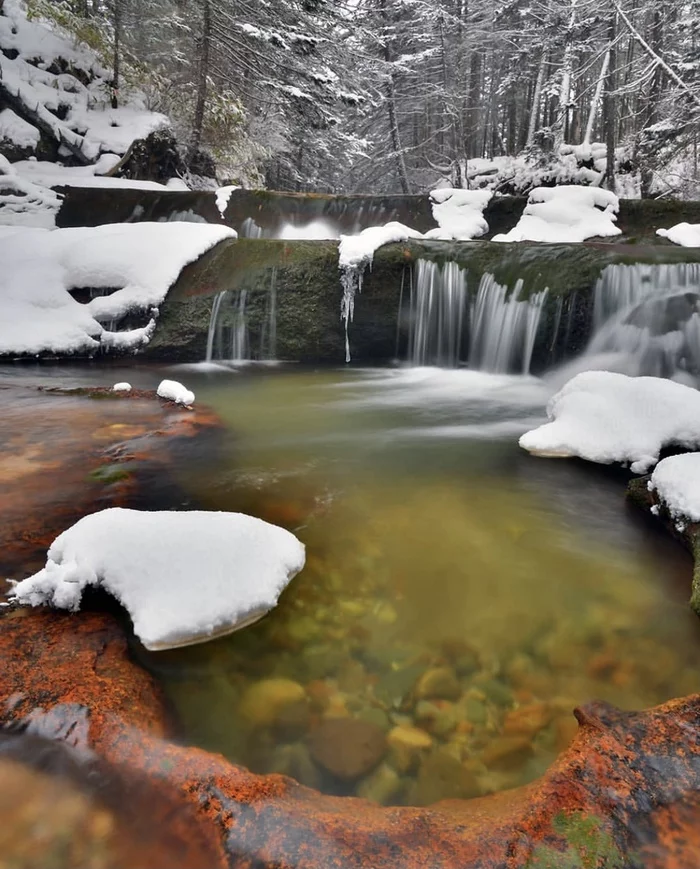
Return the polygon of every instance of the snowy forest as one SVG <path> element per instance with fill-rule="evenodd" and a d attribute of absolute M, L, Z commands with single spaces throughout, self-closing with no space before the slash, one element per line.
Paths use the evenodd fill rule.
<path fill-rule="evenodd" d="M 145 93 L 149 108 L 169 116 L 192 154 L 202 147 L 215 158 L 220 181 L 294 191 L 421 193 L 443 181 L 457 187 L 488 188 L 500 193 L 523 193 L 540 183 L 602 184 L 622 196 L 698 198 L 698 116 L 700 112 L 698 45 L 699 0 L 477 0 L 68 0 L 30 0 L 29 14 L 51 19 L 99 52 L 112 74 L 113 107 L 134 87 Z"/>

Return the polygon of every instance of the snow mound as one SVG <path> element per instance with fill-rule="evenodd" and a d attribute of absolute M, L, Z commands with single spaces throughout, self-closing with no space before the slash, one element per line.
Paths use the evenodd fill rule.
<path fill-rule="evenodd" d="M 603 371 L 589 371 L 579 374 L 567 383 L 549 402 L 547 412 L 550 422 L 526 433 L 519 439 L 520 446 L 536 455 L 551 457 L 577 457 L 603 464 L 616 462 L 629 463 L 633 472 L 644 473 L 658 461 L 660 452 L 664 447 L 674 445 L 689 449 L 700 448 L 700 393 L 691 387 L 665 379 L 650 377 L 634 377 Z"/>
<path fill-rule="evenodd" d="M 341 235 L 339 247 L 339 266 L 341 270 L 349 268 L 355 269 L 364 265 L 371 265 L 376 250 L 385 245 L 424 237 L 421 233 L 397 221 L 392 221 L 382 226 L 370 227 L 355 235 Z"/>
<path fill-rule="evenodd" d="M 61 30 L 54 22 L 50 24 L 39 18 L 28 19 L 24 6 L 17 0 L 5 0 L 0 20 L 0 94 L 4 94 L 14 112 L 24 115 L 24 126 L 11 120 L 10 135 L 15 144 L 22 145 L 30 135 L 27 127 L 33 127 L 36 139 L 40 130 L 52 137 L 70 152 L 83 158 L 84 162 L 95 162 L 103 151 L 124 155 L 132 142 L 168 125 L 168 118 L 147 109 L 144 96 L 136 92 L 120 94 L 123 105 L 115 109 L 111 107 L 111 73 L 102 66 L 96 53 Z"/>
<path fill-rule="evenodd" d="M 661 228 L 656 231 L 656 234 L 667 239 L 676 244 L 685 247 L 700 247 L 700 224 L 691 224 L 686 222 L 682 222 L 668 229 Z"/>
<path fill-rule="evenodd" d="M 188 407 L 194 403 L 195 399 L 194 393 L 186 388 L 180 382 L 169 380 L 164 380 L 158 385 L 157 394 L 160 397 Z"/>
<path fill-rule="evenodd" d="M 217 512 L 145 512 L 120 508 L 113 508 L 88 515 L 57 537 L 49 549 L 45 568 L 14 586 L 12 599 L 21 604 L 37 606 L 46 604 L 73 611 L 79 608 L 84 588 L 99 585 L 119 600 L 133 619 L 135 633 L 149 650 L 158 650 L 194 644 L 233 632 L 259 619 L 277 604 L 280 594 L 305 563 L 305 547 L 288 531 L 244 514 Z"/>
<path fill-rule="evenodd" d="M 130 392 L 132 388 L 128 382 L 120 382 L 115 384 L 112 388 L 113 392 L 122 393 Z"/>
<path fill-rule="evenodd" d="M 582 242 L 591 237 L 608 237 L 618 235 L 622 232 L 615 224 L 619 207 L 618 197 L 613 193 L 599 188 L 574 185 L 565 185 L 552 188 L 539 187 L 531 191 L 523 215 L 516 226 L 507 233 L 494 236 L 493 242 L 511 242 L 528 241 L 562 243 Z"/>
<path fill-rule="evenodd" d="M 655 491 L 674 519 L 700 522 L 700 453 L 689 453 L 669 457 L 659 462 L 653 472 L 648 486 L 650 491 Z"/>
<path fill-rule="evenodd" d="M 492 197 L 492 192 L 481 190 L 466 190 L 450 188 L 437 188 L 430 193 L 433 216 L 439 227 L 429 231 L 423 236 L 427 239 L 454 240 L 468 240 L 482 236 L 488 232 L 488 224 L 482 214 Z"/>
<path fill-rule="evenodd" d="M 52 231 L 34 228 L 0 227 L 0 354 L 28 355 L 47 352 L 60 354 L 93 353 L 100 347 L 134 351 L 146 344 L 154 331 L 158 308 L 183 268 L 223 239 L 235 237 L 235 231 L 225 227 L 187 223 L 140 223 L 106 225 L 93 228 L 60 229 Z M 121 332 L 106 327 L 130 313 L 143 313 L 148 320 L 145 326 Z M 89 288 L 94 297 L 85 303 L 78 302 L 68 291 Z"/>

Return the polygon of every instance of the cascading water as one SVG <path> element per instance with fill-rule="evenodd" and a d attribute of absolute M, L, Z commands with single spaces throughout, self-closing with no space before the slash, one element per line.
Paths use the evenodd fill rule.
<path fill-rule="evenodd" d="M 618 354 L 627 373 L 669 377 L 700 374 L 700 264 L 673 264 L 651 265 L 608 265 L 596 285 L 594 294 L 593 335 L 585 355 Z"/>
<path fill-rule="evenodd" d="M 253 361 L 274 361 L 276 357 L 277 333 L 277 270 L 273 268 L 271 272 L 270 284 L 266 291 L 252 291 L 247 289 L 222 291 L 214 298 L 208 331 L 206 362 L 221 361 L 237 364 Z"/>
<path fill-rule="evenodd" d="M 522 374 L 529 373 L 533 351 L 547 290 L 533 294 L 527 299 L 520 299 L 524 282 L 519 278 L 509 295 L 508 288 L 497 283 L 492 275 L 486 273 L 481 280 L 472 315 L 472 337 L 469 358 L 470 367 L 481 370 L 496 372 L 505 372 L 519 369 Z"/>
<path fill-rule="evenodd" d="M 442 267 L 432 262 L 418 260 L 410 296 L 410 327 L 407 359 L 414 365 L 435 365 L 455 367 L 465 362 L 475 369 L 500 373 L 516 371 L 528 374 L 547 290 L 536 293 L 527 298 L 521 298 L 523 283 L 519 280 L 511 292 L 488 274 L 482 277 L 476 296 L 470 305 L 467 273 L 455 263 L 449 262 Z"/>

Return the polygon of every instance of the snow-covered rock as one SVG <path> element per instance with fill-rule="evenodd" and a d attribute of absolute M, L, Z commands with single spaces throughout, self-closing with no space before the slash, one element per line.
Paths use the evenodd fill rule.
<path fill-rule="evenodd" d="M 225 227 L 187 223 L 136 223 L 49 231 L 35 228 L 0 227 L 0 354 L 93 353 L 100 347 L 134 351 L 147 343 L 154 329 L 159 306 L 184 267 L 223 239 L 235 237 L 235 231 Z M 132 312 L 142 312 L 149 322 L 143 327 L 122 332 L 111 331 L 103 326 Z M 79 288 L 109 290 L 111 294 L 98 296 L 81 305 L 68 291 Z"/>
<path fill-rule="evenodd" d="M 195 400 L 195 396 L 193 392 L 189 390 L 180 383 L 176 381 L 165 379 L 159 385 L 157 391 L 157 395 L 162 398 L 169 400 L 187 407 L 191 406 Z"/>
<path fill-rule="evenodd" d="M 551 188 L 540 187 L 531 191 L 523 215 L 516 226 L 507 233 L 494 236 L 493 242 L 512 242 L 527 241 L 569 243 L 582 242 L 591 237 L 608 237 L 618 235 L 622 232 L 615 224 L 619 207 L 618 197 L 612 192 L 598 188 L 573 185 L 564 185 Z"/>
<path fill-rule="evenodd" d="M 305 563 L 305 547 L 288 531 L 245 514 L 217 512 L 151 512 L 114 508 L 88 515 L 57 537 L 48 551 L 46 567 L 13 587 L 12 600 L 31 606 L 48 605 L 73 611 L 79 608 L 84 588 L 99 585 L 119 600 L 133 619 L 135 633 L 147 648 L 157 650 L 194 644 L 233 632 L 259 619 L 277 604 L 280 594 Z"/>
<path fill-rule="evenodd" d="M 488 232 L 488 224 L 482 214 L 492 197 L 492 192 L 481 190 L 465 190 L 450 188 L 438 188 L 430 192 L 433 216 L 439 227 L 424 234 L 426 239 L 468 240 L 482 236 Z"/>
<path fill-rule="evenodd" d="M 38 185 L 18 176 L 14 166 L 0 153 L 0 227 L 13 226 L 35 227 L 49 229 L 55 227 L 56 217 L 61 204 L 61 197 L 48 188 Z"/>
<path fill-rule="evenodd" d="M 119 393 L 126 393 L 131 391 L 132 387 L 128 382 L 120 382 L 115 384 L 112 388 L 113 391 Z"/>
<path fill-rule="evenodd" d="M 650 491 L 655 491 L 661 501 L 666 507 L 672 518 L 682 521 L 700 522 L 700 453 L 695 452 L 668 457 L 659 462 L 653 472 L 648 485 Z"/>
<path fill-rule="evenodd" d="M 341 235 L 339 247 L 339 266 L 341 270 L 351 268 L 355 269 L 364 265 L 371 265 L 376 250 L 385 245 L 415 239 L 423 238 L 423 234 L 397 221 L 392 221 L 382 226 L 370 227 L 355 235 Z"/>
<path fill-rule="evenodd" d="M 660 452 L 666 446 L 676 445 L 688 449 L 700 448 L 700 392 L 680 383 L 653 377 L 633 377 L 605 371 L 588 371 L 579 374 L 567 383 L 549 402 L 546 413 L 551 421 L 523 435 L 519 442 L 521 447 L 536 455 L 548 457 L 578 457 L 602 464 L 617 462 L 629 464 L 635 473 L 644 473 L 658 461 Z"/>
<path fill-rule="evenodd" d="M 656 231 L 656 234 L 667 239 L 676 244 L 685 247 L 700 247 L 700 224 L 691 224 L 686 222 L 682 222 L 668 229 L 661 228 Z"/>

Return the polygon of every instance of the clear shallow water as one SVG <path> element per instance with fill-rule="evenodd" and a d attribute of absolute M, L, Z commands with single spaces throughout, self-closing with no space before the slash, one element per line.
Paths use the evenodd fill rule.
<path fill-rule="evenodd" d="M 64 385 L 125 379 L 139 386 L 154 386 L 163 375 L 181 379 L 222 416 L 228 430 L 221 453 L 194 452 L 177 470 L 177 481 L 199 507 L 248 511 L 294 530 L 307 546 L 307 567 L 285 594 L 278 608 L 258 624 L 225 639 L 194 648 L 143 657 L 162 680 L 182 723 L 183 737 L 263 772 L 280 771 L 335 793 L 359 793 L 389 803 L 426 803 L 442 797 L 474 795 L 520 784 L 540 774 L 573 735 L 573 706 L 600 698 L 626 708 L 639 708 L 697 690 L 700 624 L 685 604 L 690 582 L 690 558 L 624 503 L 625 474 L 578 463 L 532 459 L 517 447 L 517 435 L 542 419 L 548 394 L 556 387 L 535 379 L 431 369 L 310 371 L 284 368 L 221 373 L 189 368 L 72 369 L 0 370 L 0 378 L 58 378 Z"/>

